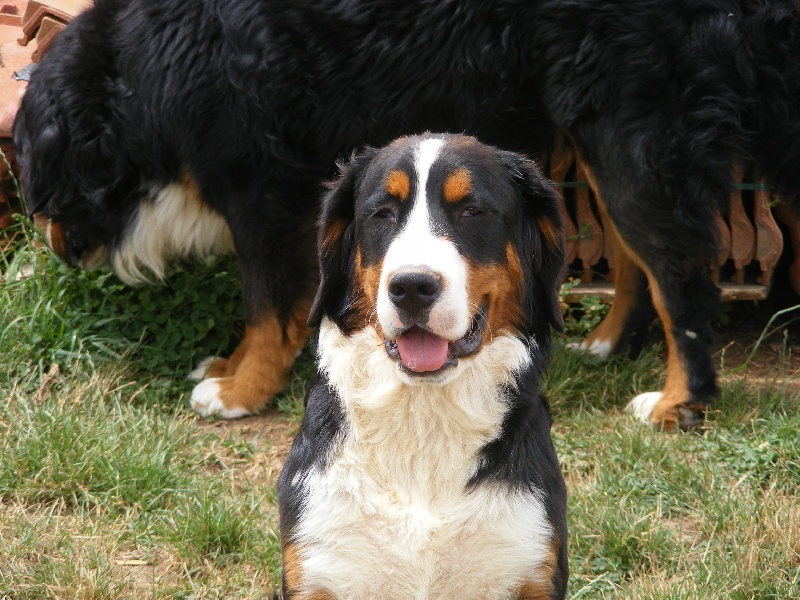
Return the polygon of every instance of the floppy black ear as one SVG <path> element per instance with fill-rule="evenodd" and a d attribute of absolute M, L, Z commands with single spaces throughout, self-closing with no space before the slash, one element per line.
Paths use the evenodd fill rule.
<path fill-rule="evenodd" d="M 551 185 L 542 175 L 534 162 L 520 155 L 508 153 L 506 163 L 520 195 L 522 219 L 518 220 L 516 235 L 525 281 L 524 304 L 530 330 L 539 339 L 548 339 L 547 327 L 551 326 L 558 331 L 563 331 L 564 325 L 558 295 L 566 265 L 566 255 L 563 222 L 559 197 Z"/>
<path fill-rule="evenodd" d="M 330 188 L 323 200 L 317 235 L 317 244 L 320 274 L 320 281 L 308 320 L 309 327 L 318 327 L 324 313 L 336 317 L 345 312 L 352 302 L 352 286 L 354 274 L 354 266 L 352 258 L 354 230 L 354 212 L 356 196 L 361 176 L 375 153 L 375 149 L 369 148 L 362 153 L 351 158 L 350 163 L 340 169 L 341 174 L 338 180 L 330 184 Z"/>

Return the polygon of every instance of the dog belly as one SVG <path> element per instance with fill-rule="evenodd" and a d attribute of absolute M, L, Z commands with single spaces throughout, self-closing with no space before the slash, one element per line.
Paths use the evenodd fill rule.
<path fill-rule="evenodd" d="M 233 237 L 226 221 L 221 215 L 204 203 L 193 180 L 186 176 L 182 180 L 151 191 L 148 199 L 141 202 L 123 238 L 113 254 L 112 265 L 115 271 L 125 283 L 135 284 L 155 279 L 164 280 L 168 261 L 175 258 L 202 258 L 206 256 L 231 252 L 233 248 Z"/>
<path fill-rule="evenodd" d="M 546 519 L 544 506 L 537 496 L 487 488 L 475 490 L 443 504 L 437 509 L 402 502 L 392 493 L 374 497 L 367 504 L 354 502 L 351 491 L 320 495 L 315 499 L 312 493 L 294 538 L 301 550 L 303 587 L 310 590 L 322 588 L 338 598 L 358 599 L 385 598 L 417 600 L 436 598 L 458 600 L 516 597 L 523 581 L 540 581 L 545 585 L 549 577 L 546 566 L 552 555 L 551 545 L 552 529 Z"/>

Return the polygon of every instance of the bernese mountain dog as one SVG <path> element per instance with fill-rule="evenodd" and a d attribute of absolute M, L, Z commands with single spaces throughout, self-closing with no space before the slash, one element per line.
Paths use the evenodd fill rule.
<path fill-rule="evenodd" d="M 746 163 L 778 190 L 793 197 L 800 191 L 800 22 L 796 0 L 579 0 L 405 0 L 287 2 L 278 0 L 99 0 L 67 27 L 34 72 L 13 131 L 29 208 L 52 219 L 51 243 L 71 263 L 88 267 L 108 261 L 126 282 L 162 277 L 167 259 L 234 249 L 241 265 L 246 327 L 241 345 L 231 356 L 202 363 L 190 403 L 202 414 L 234 417 L 255 412 L 284 385 L 291 365 L 310 333 L 306 323 L 319 276 L 313 241 L 322 181 L 332 176 L 334 161 L 365 145 L 380 146 L 399 136 L 432 130 L 472 134 L 487 143 L 536 157 L 548 151 L 557 135 L 570 140 L 616 237 L 617 292 L 611 312 L 584 345 L 601 354 L 623 350 L 635 332 L 648 324 L 651 301 L 664 325 L 668 347 L 667 379 L 663 390 L 638 396 L 633 405 L 644 420 L 664 429 L 693 427 L 719 392 L 711 350 L 719 294 L 709 272 L 717 256 L 719 214 L 725 211 L 734 171 Z"/>
<path fill-rule="evenodd" d="M 325 198 L 318 241 L 322 280 L 309 318 L 319 326 L 318 375 L 307 396 L 305 417 L 278 481 L 284 599 L 547 599 L 564 598 L 567 579 L 566 490 L 551 439 L 549 410 L 538 386 L 550 352 L 550 328 L 562 325 L 557 294 L 566 263 L 558 198 L 530 160 L 463 136 L 430 134 L 399 139 L 381 150 L 367 150 L 353 160 Z"/>

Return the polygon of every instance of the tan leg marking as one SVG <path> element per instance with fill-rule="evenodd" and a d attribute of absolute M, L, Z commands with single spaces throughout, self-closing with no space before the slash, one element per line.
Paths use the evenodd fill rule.
<path fill-rule="evenodd" d="M 539 568 L 536 578 L 525 581 L 521 586 L 517 596 L 517 600 L 552 600 L 553 588 L 553 580 L 558 563 L 559 545 L 551 541 L 549 555 L 547 559 Z"/>
<path fill-rule="evenodd" d="M 222 400 L 226 408 L 242 407 L 251 412 L 261 407 L 265 401 L 283 389 L 289 371 L 298 353 L 303 347 L 310 333 L 306 325 L 308 310 L 305 308 L 296 312 L 288 321 L 285 336 L 280 321 L 271 315 L 256 325 L 247 327 L 243 340 L 226 365 L 226 378 L 220 383 Z"/>
<path fill-rule="evenodd" d="M 253 342 L 253 336 L 248 334 L 251 328 L 247 327 L 245 331 L 244 337 L 231 356 L 227 358 L 217 358 L 209 369 L 207 377 L 229 377 L 234 376 L 239 366 L 244 358 L 251 349 Z"/>
<path fill-rule="evenodd" d="M 225 358 L 219 357 L 214 359 L 205 376 L 205 378 L 212 378 L 223 377 L 231 375 L 233 373 L 229 373 L 227 368 L 230 360 L 233 356 L 233 355 L 229 358 Z M 240 344 L 235 351 L 239 351 L 242 347 L 242 344 Z"/>
<path fill-rule="evenodd" d="M 578 160 L 591 187 L 597 202 L 607 239 L 612 243 L 615 262 L 614 300 L 608 314 L 581 345 L 602 358 L 607 358 L 620 341 L 625 325 L 630 315 L 637 307 L 637 275 L 640 268 L 634 254 L 623 242 L 608 214 L 599 191 L 597 183 L 590 169 L 579 156 Z"/>
<path fill-rule="evenodd" d="M 679 407 L 683 406 L 689 396 L 688 381 L 688 375 L 683 360 L 678 352 L 677 345 L 672 332 L 672 324 L 671 317 L 666 307 L 658 282 L 644 263 L 641 262 L 635 254 L 618 235 L 614 235 L 629 260 L 633 263 L 637 263 L 646 275 L 651 292 L 654 307 L 663 325 L 668 352 L 666 381 L 659 400 L 655 404 L 650 415 L 650 421 L 657 430 L 674 431 L 680 422 Z M 622 274 L 620 270 L 618 277 Z"/>
<path fill-rule="evenodd" d="M 212 364 L 208 377 L 196 387 L 192 394 L 192 406 L 205 417 L 216 413 L 229 419 L 256 412 L 273 396 L 283 389 L 290 369 L 298 353 L 303 347 L 310 332 L 306 325 L 309 307 L 304 304 L 295 310 L 284 326 L 274 314 L 266 315 L 258 323 L 247 325 L 244 336 L 239 346 L 229 359 L 219 359 Z"/>
<path fill-rule="evenodd" d="M 657 429 L 662 429 L 666 431 L 675 431 L 680 421 L 679 407 L 683 405 L 689 396 L 688 383 L 688 375 L 682 359 L 678 352 L 676 343 L 672 331 L 672 324 L 670 316 L 665 306 L 658 284 L 647 269 L 645 269 L 651 290 L 654 305 L 663 324 L 668 351 L 666 382 L 661 397 L 653 408 L 650 417 L 652 425 Z"/>
<path fill-rule="evenodd" d="M 318 589 L 308 590 L 303 589 L 301 560 L 300 553 L 296 545 L 291 543 L 285 545 L 283 549 L 283 574 L 286 591 L 286 596 L 283 600 L 336 600 L 334 596 L 327 591 Z"/>
<path fill-rule="evenodd" d="M 632 284 L 637 266 L 644 271 L 650 287 L 653 304 L 663 325 L 668 352 L 666 381 L 661 397 L 655 405 L 650 416 L 651 422 L 655 428 L 673 432 L 679 422 L 679 414 L 678 407 L 684 404 L 689 395 L 688 386 L 688 376 L 673 335 L 671 317 L 666 307 L 657 281 L 648 268 L 625 243 L 612 226 L 615 240 L 615 250 L 617 258 L 617 277 L 615 286 L 615 299 L 610 312 L 595 332 L 588 338 L 587 343 L 608 321 L 609 325 L 600 332 L 615 332 L 619 337 L 629 310 L 636 308 L 635 289 Z M 622 304 L 611 321 L 620 291 Z"/>
<path fill-rule="evenodd" d="M 619 236 L 609 218 L 603 218 L 606 235 L 612 242 L 614 250 L 616 272 L 614 286 L 614 299 L 608 314 L 588 337 L 584 343 L 587 348 L 607 346 L 609 354 L 616 347 L 619 342 L 626 324 L 630 315 L 636 308 L 639 301 L 637 286 L 637 276 L 639 268 L 628 252 L 627 248 L 622 243 Z"/>
<path fill-rule="evenodd" d="M 624 241 L 608 217 L 591 170 L 584 164 L 585 172 L 604 215 L 604 220 L 609 226 L 609 231 L 614 237 L 617 272 L 615 284 L 615 299 L 609 314 L 587 340 L 614 339 L 614 343 L 619 340 L 628 313 L 635 308 L 635 289 L 632 285 L 636 267 L 643 270 L 647 278 L 654 306 L 664 328 L 668 353 L 666 381 L 659 400 L 654 405 L 650 415 L 650 421 L 657 430 L 674 431 L 680 422 L 679 407 L 684 406 L 689 395 L 687 370 L 678 352 L 672 329 L 671 317 L 665 305 L 658 282 L 647 266 Z"/>

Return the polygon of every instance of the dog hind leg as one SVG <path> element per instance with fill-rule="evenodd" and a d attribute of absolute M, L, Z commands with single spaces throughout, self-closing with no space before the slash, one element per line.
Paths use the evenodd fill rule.
<path fill-rule="evenodd" d="M 671 273 L 661 273 L 657 276 L 650 272 L 648 276 L 655 306 L 664 327 L 668 352 L 666 381 L 662 391 L 639 394 L 629 404 L 627 409 L 641 420 L 652 424 L 655 428 L 670 431 L 678 427 L 685 430 L 693 428 L 702 418 L 707 408 L 719 392 L 716 381 L 716 372 L 711 356 L 711 347 L 714 337 L 710 324 L 718 304 L 718 291 L 707 274 L 698 272 L 676 276 Z"/>
<path fill-rule="evenodd" d="M 617 255 L 622 259 L 620 303 L 587 342 L 588 347 L 597 340 L 607 340 L 609 345 L 617 346 L 638 319 L 637 308 L 642 302 L 642 281 L 639 269 L 646 277 L 655 309 L 664 327 L 668 352 L 666 383 L 661 391 L 639 394 L 629 404 L 627 409 L 641 420 L 663 430 L 690 429 L 698 424 L 708 406 L 719 393 L 711 352 L 714 336 L 711 326 L 719 301 L 719 291 L 710 278 L 711 257 L 706 260 L 704 246 L 693 241 L 700 237 L 687 232 L 670 211 L 659 211 L 658 231 L 641 230 L 649 223 L 651 206 L 631 199 L 629 194 L 626 202 L 608 196 L 614 204 L 606 206 L 616 240 Z M 600 189 L 615 190 L 611 185 L 601 185 L 590 175 L 590 181 L 600 199 Z M 619 196 L 625 198 L 624 189 Z"/>
<path fill-rule="evenodd" d="M 579 347 L 605 359 L 611 354 L 626 352 L 632 357 L 637 357 L 646 342 L 647 328 L 656 317 L 648 290 L 648 282 L 644 272 L 629 254 L 627 248 L 621 242 L 611 220 L 603 215 L 605 236 L 609 236 L 613 243 L 615 262 L 614 299 L 608 314 Z"/>
<path fill-rule="evenodd" d="M 194 388 L 191 398 L 191 407 L 204 416 L 218 415 L 226 418 L 236 418 L 257 412 L 266 402 L 285 387 L 287 377 L 297 355 L 305 345 L 309 332 L 305 322 L 308 315 L 308 305 L 301 307 L 284 322 L 275 314 L 266 314 L 260 321 L 247 325 L 243 339 L 232 356 L 212 365 L 207 377 Z"/>

